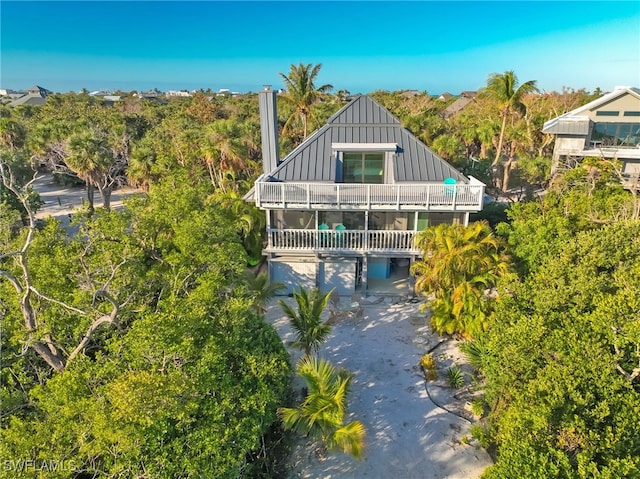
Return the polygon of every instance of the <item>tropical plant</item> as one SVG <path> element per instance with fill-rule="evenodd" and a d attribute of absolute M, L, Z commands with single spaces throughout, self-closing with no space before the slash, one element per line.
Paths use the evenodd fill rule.
<path fill-rule="evenodd" d="M 437 365 L 432 353 L 426 353 L 421 358 L 420 365 L 424 372 L 427 380 L 434 380 L 438 378 Z"/>
<path fill-rule="evenodd" d="M 437 332 L 450 334 L 457 333 L 472 336 L 487 329 L 492 300 L 484 292 L 494 287 L 498 277 L 509 272 L 509 264 L 500 238 L 495 237 L 485 221 L 466 226 L 455 224 L 443 224 L 427 228 L 416 236 L 416 247 L 421 250 L 423 259 L 414 262 L 411 272 L 417 275 L 415 289 L 428 295 L 433 294 L 435 298 L 431 301 L 432 315 L 431 324 Z"/>
<path fill-rule="evenodd" d="M 272 300 L 277 293 L 286 289 L 286 288 L 282 283 L 276 282 L 270 282 L 267 273 L 260 273 L 256 276 L 251 270 L 246 270 L 243 275 L 244 282 L 247 287 L 249 295 L 253 302 L 252 306 L 258 314 L 263 315 L 266 311 L 266 304 Z"/>
<path fill-rule="evenodd" d="M 361 458 L 364 451 L 365 428 L 361 422 L 357 420 L 344 424 L 347 407 L 347 398 L 352 375 L 344 369 L 336 370 L 334 366 L 326 360 L 311 356 L 304 356 L 297 365 L 297 374 L 307 383 L 308 393 L 302 404 L 295 408 L 280 408 L 278 412 L 282 420 L 285 429 L 304 434 L 321 441 L 330 450 L 339 450 L 352 455 L 357 459 Z"/>
<path fill-rule="evenodd" d="M 447 372 L 447 383 L 453 388 L 457 389 L 461 388 L 464 384 L 464 376 L 459 366 L 455 366 L 448 369 Z"/>
<path fill-rule="evenodd" d="M 300 289 L 293 292 L 297 305 L 297 312 L 282 300 L 278 302 L 290 320 L 293 329 L 295 333 L 296 339 L 293 346 L 303 350 L 306 356 L 310 356 L 312 352 L 317 351 L 322 343 L 327 339 L 332 329 L 328 321 L 322 321 L 322 314 L 329 300 L 332 290 L 327 293 L 323 293 L 319 288 L 314 288 L 310 292 L 300 287 Z"/>
<path fill-rule="evenodd" d="M 284 102 L 293 109 L 291 116 L 286 120 L 283 131 L 284 132 L 288 131 L 296 120 L 301 121 L 303 133 L 302 137 L 303 141 L 307 137 L 309 120 L 312 118 L 311 106 L 318 101 L 321 96 L 329 91 L 334 87 L 330 84 L 325 84 L 316 88 L 315 81 L 320 71 L 322 64 L 313 65 L 300 63 L 298 66 L 291 64 L 289 74 L 278 73 L 284 82 L 286 92 L 280 96 Z"/>
<path fill-rule="evenodd" d="M 487 85 L 482 93 L 496 101 L 501 115 L 502 120 L 497 148 L 496 155 L 493 165 L 499 164 L 502 156 L 502 150 L 507 123 L 508 120 L 514 112 L 522 112 L 524 108 L 522 101 L 523 95 L 538 91 L 535 80 L 531 80 L 520 84 L 514 71 L 507 71 L 502 74 L 496 73 L 491 74 L 487 81 Z"/>

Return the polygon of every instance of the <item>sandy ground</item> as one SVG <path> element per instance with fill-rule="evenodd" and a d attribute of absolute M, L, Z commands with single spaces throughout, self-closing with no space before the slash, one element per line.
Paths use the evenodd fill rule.
<path fill-rule="evenodd" d="M 450 389 L 444 379 L 447 368 L 456 365 L 466 366 L 454 340 L 437 345 L 443 339 L 431 333 L 426 316 L 418 311 L 420 304 L 402 301 L 400 297 L 366 298 L 358 304 L 343 296 L 337 306 L 338 315 L 331 336 L 321 349 L 320 355 L 354 373 L 349 401 L 350 420 L 359 419 L 365 426 L 367 433 L 366 457 L 360 462 L 343 453 L 332 453 L 322 456 L 317 455 L 319 444 L 301 438 L 292 455 L 290 478 L 329 479 L 341 478 L 396 479 L 476 479 L 491 462 L 487 453 L 471 440 L 469 444 L 464 444 L 463 438 L 471 439 L 469 432 L 472 416 L 464 407 L 470 398 L 463 391 Z M 50 175 L 41 175 L 33 185 L 46 205 L 36 215 L 40 218 L 53 216 L 68 226 L 69 216 L 87 200 L 84 188 L 62 187 L 53 183 Z M 274 302 L 268 307 L 267 318 L 276 328 L 287 345 L 293 338 L 289 323 L 278 304 Z M 434 353 L 439 369 L 439 379 L 426 383 L 419 365 L 421 356 L 436 345 Z M 112 192 L 112 208 L 121 207 L 123 198 L 137 191 L 129 187 Z M 293 365 L 301 355 L 299 351 L 290 348 Z M 95 207 L 101 206 L 101 198 L 96 191 Z M 471 383 L 470 369 L 466 368 L 466 382 Z M 282 298 L 291 305 L 295 305 L 293 298 Z M 354 314 L 361 305 L 363 314 Z"/>
<path fill-rule="evenodd" d="M 463 407 L 469 399 L 463 392 L 448 387 L 444 378 L 447 368 L 455 364 L 462 365 L 464 359 L 457 349 L 455 341 L 448 341 L 439 345 L 433 353 L 437 360 L 441 379 L 428 383 L 429 393 L 436 402 L 457 415 L 438 407 L 428 396 L 419 362 L 422 355 L 443 339 L 431 333 L 425 315 L 419 312 L 419 304 L 403 301 L 399 298 L 367 298 L 362 300 L 363 315 L 354 314 L 355 305 L 350 298 L 342 297 L 338 307 L 343 313 L 334 324 L 331 336 L 321 348 L 320 355 L 355 374 L 349 398 L 350 420 L 358 419 L 365 425 L 367 432 L 366 457 L 360 462 L 343 453 L 318 454 L 318 445 L 301 438 L 292 455 L 290 479 L 298 478 L 441 479 L 476 479 L 491 462 L 487 453 L 476 444 L 469 434 L 471 422 L 461 416 L 472 417 Z M 287 319 L 275 301 L 268 307 L 267 318 L 276 328 L 287 345 L 294 338 Z M 300 356 L 299 351 L 290 349 L 294 363 Z M 284 298 L 288 303 L 295 305 L 293 298 Z M 471 384 L 471 375 L 466 374 L 466 382 Z M 465 435 L 471 444 L 463 444 Z"/>
<path fill-rule="evenodd" d="M 73 214 L 75 210 L 82 207 L 87 201 L 86 190 L 81 187 L 71 187 L 61 186 L 53 182 L 51 174 L 47 173 L 39 173 L 33 184 L 34 189 L 39 193 L 44 205 L 36 214 L 36 218 L 43 219 L 51 216 L 61 221 L 63 224 L 68 225 L 69 221 L 69 215 Z M 111 200 L 111 208 L 116 209 L 123 205 L 123 199 L 132 194 L 136 194 L 137 190 L 129 187 L 125 187 L 116 190 L 112 193 Z M 102 198 L 96 189 L 94 199 L 94 207 L 102 207 Z"/>

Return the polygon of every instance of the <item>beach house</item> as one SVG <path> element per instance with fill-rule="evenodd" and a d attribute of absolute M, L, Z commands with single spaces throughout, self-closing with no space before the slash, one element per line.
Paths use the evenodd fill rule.
<path fill-rule="evenodd" d="M 427 226 L 442 223 L 468 223 L 470 213 L 482 210 L 485 185 L 472 177 L 467 178 L 423 144 L 387 110 L 367 95 L 355 96 L 326 123 L 284 158 L 279 158 L 276 92 L 267 87 L 259 93 L 262 137 L 263 172 L 246 198 L 265 211 L 267 219 L 267 240 L 264 253 L 267 257 L 270 280 L 285 283 L 289 292 L 298 287 L 332 289 L 345 296 L 357 292 L 364 294 L 410 293 L 409 266 L 420 254 L 413 244 L 416 234 Z"/>
<path fill-rule="evenodd" d="M 609 160 L 619 160 L 624 186 L 637 188 L 640 174 L 640 89 L 632 87 L 616 87 L 614 90 L 582 106 L 546 122 L 542 132 L 556 135 L 552 165 L 552 175 L 561 170 L 574 167 L 587 157 L 594 157 Z"/>

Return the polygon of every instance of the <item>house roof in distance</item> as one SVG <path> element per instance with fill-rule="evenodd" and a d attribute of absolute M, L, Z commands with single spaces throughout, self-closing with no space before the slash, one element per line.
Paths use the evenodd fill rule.
<path fill-rule="evenodd" d="M 338 166 L 334 148 L 336 144 L 392 144 L 397 145 L 393 162 L 394 176 L 396 182 L 441 182 L 448 178 L 454 178 L 457 182 L 467 183 L 468 179 L 431 150 L 401 125 L 400 121 L 369 96 L 359 95 L 332 116 L 325 125 L 315 132 L 283 159 L 280 165 L 269 175 L 272 180 L 295 182 L 336 182 Z"/>

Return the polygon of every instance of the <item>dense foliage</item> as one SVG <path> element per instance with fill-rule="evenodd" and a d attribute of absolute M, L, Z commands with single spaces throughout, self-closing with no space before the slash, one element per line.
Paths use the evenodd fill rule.
<path fill-rule="evenodd" d="M 0 159 L 17 187 L 27 184 L 34 170 L 50 170 L 58 181 L 87 185 L 88 209 L 75 217 L 74 236 L 54 221 L 39 225 L 29 213 L 40 204 L 28 188 L 17 193 L 0 186 L 0 339 L 2 363 L 0 374 L 0 457 L 12 459 L 0 469 L 0 477 L 202 477 L 277 476 L 265 438 L 273 429 L 278 408 L 286 404 L 290 368 L 281 341 L 260 315 L 273 291 L 258 278 L 246 287 L 245 266 L 261 261 L 265 214 L 241 199 L 262 171 L 257 95 L 218 97 L 199 92 L 189 98 L 145 99 L 127 93 L 112 106 L 84 93 L 51 95 L 44 106 L 0 107 Z M 486 477 L 638 477 L 639 463 L 638 309 L 640 262 L 638 246 L 640 202 L 616 183 L 617 164 L 592 159 L 548 183 L 553 136 L 540 133 L 544 122 L 595 98 L 585 90 L 534 94 L 532 87 L 503 99 L 496 94 L 493 79 L 511 80 L 512 72 L 491 76 L 485 89 L 456 114 L 447 109 L 455 100 L 438 99 L 424 92 L 372 92 L 372 96 L 395 115 L 417 137 L 466 174 L 480 178 L 495 195 L 506 189 L 529 201 L 538 188 L 551 186 L 542 200 L 516 203 L 508 209 L 508 221 L 498 227 L 519 267 L 518 275 L 501 281 L 497 303 L 483 294 L 501 276 L 492 268 L 478 275 L 477 261 L 503 262 L 497 243 L 485 251 L 463 248 L 461 271 L 447 285 L 450 302 L 443 301 L 440 330 L 472 334 L 490 411 L 482 438 L 497 451 L 497 461 Z M 281 153 L 285 154 L 347 102 L 348 91 L 327 95 L 328 85 L 314 86 L 319 66 L 300 64 L 282 76 L 292 82 L 288 95 L 280 96 Z M 343 439 L 330 436 L 342 425 L 340 400 L 349 381 L 336 375 L 323 374 L 335 383 L 329 398 L 337 405 L 320 436 L 329 444 L 359 454 L 364 432 L 356 425 Z M 108 211 L 111 191 L 127 182 L 145 192 L 118 212 Z M 100 194 L 105 208 L 93 211 L 93 190 Z M 52 460 L 66 460 L 53 471 L 42 469 Z M 311 394 L 306 406 L 325 396 Z M 452 248 L 448 259 L 456 259 L 460 249 Z M 446 256 L 437 258 L 446 271 Z"/>
<path fill-rule="evenodd" d="M 505 290 L 496 312 L 497 320 L 483 341 L 487 351 L 482 369 L 486 377 L 486 396 L 492 407 L 491 433 L 498 446 L 498 462 L 485 474 L 487 478 L 528 477 L 611 477 L 637 477 L 640 473 L 640 371 L 640 242 L 640 222 L 627 222 L 580 233 L 570 239 L 521 283 L 504 285 Z"/>
<path fill-rule="evenodd" d="M 275 330 L 254 312 L 253 304 L 240 279 L 246 265 L 246 255 L 228 212 L 212 199 L 210 185 L 195 186 L 179 176 L 151 187 L 149 195 L 135 198 L 122 213 L 99 210 L 92 217 L 78 217 L 79 233 L 71 236 L 53 220 L 35 233 L 26 255 L 34 295 L 28 298 L 37 314 L 37 327 L 25 327 L 23 311 L 10 281 L 0 282 L 3 315 L 1 393 L 3 412 L 0 446 L 0 457 L 32 462 L 21 471 L 16 461 L 0 470 L 1 477 L 31 477 L 50 461 L 65 460 L 54 473 L 47 472 L 46 477 L 227 477 L 250 476 L 255 463 L 247 463 L 248 454 L 265 446 L 262 439 L 277 420 L 276 409 L 286 402 L 290 372 L 287 355 Z M 2 272 L 20 278 L 21 270 L 12 253 L 26 243 L 23 233 L 3 238 Z M 29 345 L 42 340 L 59 350 L 64 363 L 59 371 L 52 370 Z M 112 322 L 99 322 L 113 311 L 106 296 L 119 306 Z M 94 324 L 98 325 L 83 349 L 75 349 Z"/>

